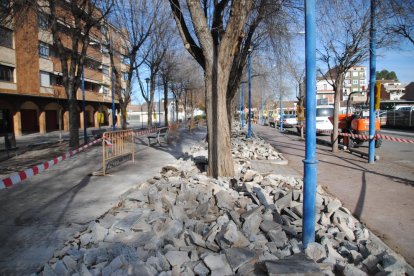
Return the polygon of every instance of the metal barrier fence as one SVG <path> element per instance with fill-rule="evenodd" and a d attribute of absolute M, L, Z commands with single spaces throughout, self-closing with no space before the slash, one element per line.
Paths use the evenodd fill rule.
<path fill-rule="evenodd" d="M 133 130 L 123 130 L 119 131 L 104 132 L 103 136 L 102 146 L 103 154 L 103 175 L 107 174 L 106 173 L 106 166 L 108 162 L 119 157 L 124 156 L 131 154 L 133 163 L 134 161 L 134 155 L 135 149 L 134 138 L 134 134 Z"/>

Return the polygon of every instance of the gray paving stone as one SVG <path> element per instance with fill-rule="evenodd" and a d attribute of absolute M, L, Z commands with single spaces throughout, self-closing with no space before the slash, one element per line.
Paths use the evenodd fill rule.
<path fill-rule="evenodd" d="M 188 252 L 178 251 L 168 251 L 165 255 L 165 256 L 170 264 L 172 265 L 170 266 L 176 266 L 180 267 L 183 263 L 191 261 L 188 255 Z"/>
<path fill-rule="evenodd" d="M 314 242 L 308 244 L 306 250 L 305 248 L 305 253 L 307 257 L 308 257 L 316 262 L 322 261 L 323 259 L 327 257 L 327 254 L 324 246 L 318 243 Z"/>
<path fill-rule="evenodd" d="M 252 260 L 255 256 L 255 251 L 245 248 L 231 248 L 224 250 L 224 251 L 227 258 L 228 262 L 234 271 L 236 271 L 243 265 Z"/>

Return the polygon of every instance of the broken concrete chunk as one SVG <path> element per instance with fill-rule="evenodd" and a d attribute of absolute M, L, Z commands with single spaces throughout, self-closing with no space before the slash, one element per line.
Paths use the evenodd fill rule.
<path fill-rule="evenodd" d="M 325 258 L 327 257 L 326 251 L 324 246 L 318 243 L 314 242 L 308 244 L 306 250 L 305 248 L 305 253 L 307 257 L 308 257 L 316 262 L 320 262 L 321 261 Z"/>
<path fill-rule="evenodd" d="M 218 255 L 208 254 L 203 260 L 207 267 L 211 270 L 211 274 L 214 275 L 232 275 L 233 273 L 232 269 L 228 263 L 226 258 L 225 255 Z"/>
<path fill-rule="evenodd" d="M 188 252 L 178 251 L 168 251 L 165 256 L 171 265 L 172 266 L 178 266 L 180 267 L 183 263 L 191 261 L 188 255 Z"/>
<path fill-rule="evenodd" d="M 233 270 L 234 271 L 238 270 L 237 269 L 251 260 L 255 257 L 255 251 L 245 248 L 231 248 L 224 250 L 225 253 L 228 261 Z"/>

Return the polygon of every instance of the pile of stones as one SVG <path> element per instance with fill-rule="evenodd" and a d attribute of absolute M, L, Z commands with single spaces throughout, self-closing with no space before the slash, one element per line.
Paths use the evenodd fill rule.
<path fill-rule="evenodd" d="M 116 208 L 109 211 L 102 217 L 90 223 L 85 231 L 79 233 L 65 243 L 65 247 L 57 251 L 39 274 L 48 275 L 230 275 L 234 274 L 247 275 L 305 274 L 326 275 L 341 274 L 345 275 L 388 274 L 402 275 L 414 273 L 412 268 L 407 265 L 403 258 L 392 252 L 355 219 L 339 200 L 331 197 L 318 188 L 316 198 L 316 242 L 309 244 L 305 251 L 301 240 L 303 208 L 302 180 L 271 174 L 262 174 L 243 167 L 237 177 L 213 179 L 202 173 L 191 159 L 180 159 L 175 164 L 165 166 L 159 174 L 125 194 Z M 200 152 L 201 147 L 193 149 Z"/>

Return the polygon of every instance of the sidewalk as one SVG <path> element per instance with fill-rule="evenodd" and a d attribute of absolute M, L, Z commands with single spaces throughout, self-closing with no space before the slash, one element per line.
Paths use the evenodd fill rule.
<path fill-rule="evenodd" d="M 317 179 L 317 184 L 323 187 L 330 193 L 340 199 L 349 210 L 389 246 L 394 250 L 404 256 L 409 264 L 414 265 L 414 238 L 412 234 L 414 227 L 414 172 L 396 164 L 380 162 L 373 164 L 368 164 L 366 160 L 342 151 L 335 154 L 331 152 L 330 147 L 322 145 L 317 145 L 318 174 Z M 297 135 L 283 134 L 272 128 L 255 125 L 254 129 L 257 134 L 271 144 L 288 159 L 290 168 L 303 175 L 303 164 L 305 148 L 305 143 Z"/>
<path fill-rule="evenodd" d="M 0 214 L 0 275 L 25 275 L 37 271 L 44 263 L 50 259 L 56 250 L 64 247 L 64 242 L 81 230 L 91 221 L 100 217 L 117 204 L 120 196 L 133 187 L 142 183 L 152 176 L 157 174 L 164 165 L 171 163 L 185 153 L 191 145 L 204 137 L 205 131 L 194 131 L 192 135 L 182 129 L 180 139 L 169 145 L 147 147 L 145 137 L 141 139 L 142 144 L 138 144 L 134 163 L 129 161 L 108 171 L 109 175 L 105 177 L 92 175 L 92 173 L 101 169 L 101 147 L 94 147 L 54 166 L 47 171 L 31 178 L 11 188 L 0 191 L 0 199 L 2 206 Z M 38 141 L 39 137 L 33 136 L 33 140 L 27 138 L 26 144 Z"/>

